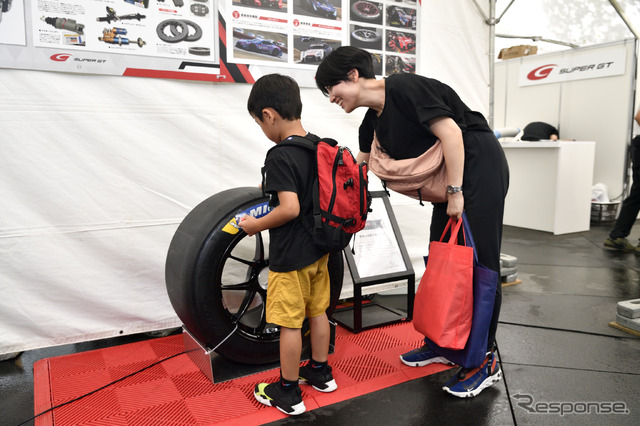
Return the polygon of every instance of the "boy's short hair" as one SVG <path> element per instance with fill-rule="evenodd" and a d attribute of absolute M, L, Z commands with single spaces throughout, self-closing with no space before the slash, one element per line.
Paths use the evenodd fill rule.
<path fill-rule="evenodd" d="M 258 79 L 254 84 L 250 93 L 247 103 L 248 113 L 262 121 L 262 111 L 266 108 L 273 108 L 283 119 L 292 120 L 301 119 L 302 105 L 299 86 L 293 78 L 279 74 L 268 74 Z"/>
<path fill-rule="evenodd" d="M 352 46 L 341 46 L 333 51 L 323 59 L 317 69 L 315 77 L 317 87 L 327 96 L 328 94 L 327 87 L 331 87 L 344 81 L 349 81 L 348 74 L 352 69 L 357 69 L 361 78 L 375 78 L 375 74 L 372 55 L 368 51 Z"/>

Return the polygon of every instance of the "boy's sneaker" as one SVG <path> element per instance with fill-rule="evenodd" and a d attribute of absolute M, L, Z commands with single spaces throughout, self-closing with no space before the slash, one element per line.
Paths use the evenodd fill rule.
<path fill-rule="evenodd" d="M 284 413 L 290 415 L 298 415 L 304 413 L 306 409 L 301 397 L 301 391 L 300 387 L 296 385 L 294 389 L 285 391 L 282 387 L 279 382 L 274 383 L 260 383 L 255 386 L 254 393 L 255 398 L 261 403 L 270 406 L 275 407 Z"/>
<path fill-rule="evenodd" d="M 332 374 L 332 368 L 328 365 L 318 368 L 311 367 L 311 363 L 300 367 L 299 374 L 300 384 L 310 384 L 315 389 L 322 392 L 332 392 L 336 390 L 337 386 Z"/>
<path fill-rule="evenodd" d="M 633 245 L 625 238 L 621 237 L 613 239 L 609 237 L 605 240 L 604 245 L 606 248 L 625 252 L 629 252 L 640 253 L 640 248 Z"/>
<path fill-rule="evenodd" d="M 401 355 L 400 356 L 401 361 L 405 364 L 409 366 L 416 367 L 420 367 L 425 366 L 432 363 L 440 363 L 448 365 L 456 365 L 450 361 L 445 358 L 440 356 L 434 352 L 426 344 L 421 347 Z"/>
<path fill-rule="evenodd" d="M 500 381 L 502 375 L 500 367 L 497 362 L 494 352 L 490 352 L 479 368 L 471 369 L 462 369 L 442 388 L 447 392 L 458 397 L 463 398 L 475 397 L 484 389 L 489 387 Z"/>

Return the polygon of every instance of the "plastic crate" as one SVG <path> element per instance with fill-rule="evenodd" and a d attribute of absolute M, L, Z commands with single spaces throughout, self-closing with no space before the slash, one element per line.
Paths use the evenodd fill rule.
<path fill-rule="evenodd" d="M 619 200 L 614 202 L 591 202 L 591 222 L 597 223 L 602 222 L 606 222 L 615 221 L 617 215 L 617 211 L 620 204 Z"/>

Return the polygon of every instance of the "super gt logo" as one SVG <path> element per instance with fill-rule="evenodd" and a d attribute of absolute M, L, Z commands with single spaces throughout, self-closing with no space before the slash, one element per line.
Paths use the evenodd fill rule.
<path fill-rule="evenodd" d="M 66 61 L 70 59 L 74 62 L 93 63 L 102 64 L 108 61 L 105 59 L 89 58 L 73 57 L 73 55 L 66 53 L 58 53 L 51 56 L 50 55 L 50 59 L 57 62 L 62 62 Z"/>
<path fill-rule="evenodd" d="M 50 57 L 51 60 L 61 62 L 68 60 L 72 55 L 71 54 L 63 53 L 57 53 L 59 54 L 55 54 Z"/>
<path fill-rule="evenodd" d="M 548 77 L 549 75 L 557 65 L 555 64 L 548 64 L 537 68 L 529 72 L 526 79 L 533 80 L 540 80 Z"/>

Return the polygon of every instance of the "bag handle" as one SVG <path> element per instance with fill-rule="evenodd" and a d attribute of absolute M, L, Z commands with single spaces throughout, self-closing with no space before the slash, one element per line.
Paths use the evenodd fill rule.
<path fill-rule="evenodd" d="M 450 217 L 447 223 L 439 241 L 442 242 L 448 230 L 451 228 L 451 234 L 448 243 L 453 245 L 457 243 L 457 238 L 461 228 L 463 224 L 463 220 L 457 220 Z M 465 243 L 464 245 L 466 246 L 468 245 L 466 237 L 465 229 L 463 228 L 462 230 Z"/>
<path fill-rule="evenodd" d="M 467 241 L 465 237 L 466 245 L 469 247 L 473 247 L 474 259 L 475 263 L 479 262 L 478 261 L 477 253 L 474 240 L 471 232 L 469 222 L 468 224 L 468 219 L 464 211 L 463 210 L 462 217 L 462 221 L 464 226 L 464 230 L 465 236 L 466 238 L 468 235 L 468 239 Z"/>

